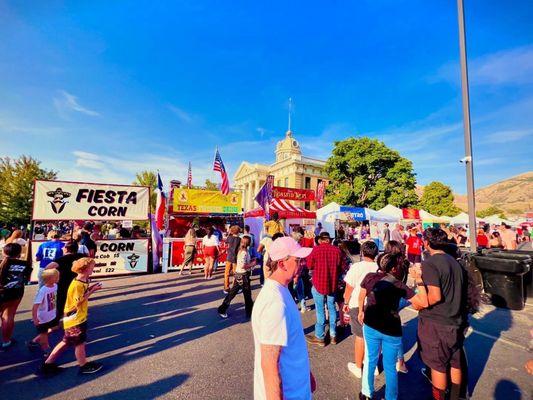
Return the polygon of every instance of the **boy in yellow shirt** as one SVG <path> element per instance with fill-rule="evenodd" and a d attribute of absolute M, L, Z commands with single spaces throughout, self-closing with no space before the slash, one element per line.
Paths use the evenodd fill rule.
<path fill-rule="evenodd" d="M 86 358 L 85 345 L 87 338 L 87 328 L 88 300 L 91 295 L 102 287 L 101 282 L 89 286 L 89 279 L 95 266 L 94 258 L 85 257 L 73 262 L 72 271 L 78 275 L 71 283 L 68 290 L 64 311 L 63 325 L 64 329 L 64 336 L 62 341 L 58 343 L 44 363 L 42 367 L 42 372 L 46 374 L 56 373 L 61 369 L 54 362 L 67 347 L 71 346 L 75 346 L 75 354 L 79 367 L 80 374 L 90 374 L 99 371 L 102 367 L 101 363 L 92 362 L 88 362 Z"/>
<path fill-rule="evenodd" d="M 267 236 L 272 237 L 277 233 L 281 233 L 284 234 L 284 228 L 283 224 L 279 220 L 279 216 L 277 212 L 273 212 L 275 213 L 272 213 L 272 219 L 264 223 L 265 230 Z"/>

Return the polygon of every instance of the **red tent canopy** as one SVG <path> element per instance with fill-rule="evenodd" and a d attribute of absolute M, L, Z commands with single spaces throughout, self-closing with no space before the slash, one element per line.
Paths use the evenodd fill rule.
<path fill-rule="evenodd" d="M 312 219 L 316 219 L 316 213 L 301 208 L 290 204 L 286 200 L 278 199 L 273 199 L 270 204 L 270 214 L 277 212 L 280 219 L 293 219 L 301 218 Z M 254 217 L 264 217 L 265 214 L 263 209 L 260 207 L 247 211 L 244 216 L 245 218 Z"/>

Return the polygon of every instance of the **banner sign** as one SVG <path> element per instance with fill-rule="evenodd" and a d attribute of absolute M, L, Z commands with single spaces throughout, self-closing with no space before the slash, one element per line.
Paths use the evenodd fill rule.
<path fill-rule="evenodd" d="M 36 180 L 34 190 L 33 220 L 141 220 L 146 220 L 149 210 L 149 188 L 142 186 L 130 186 L 103 184 L 67 182 L 61 181 L 50 181 Z"/>
<path fill-rule="evenodd" d="M 312 190 L 302 189 L 298 189 L 282 187 L 274 186 L 273 189 L 273 198 L 281 199 L 285 200 L 302 201 L 315 201 L 315 192 Z"/>
<path fill-rule="evenodd" d="M 93 272 L 92 276 L 99 277 L 123 274 L 148 272 L 148 239 L 122 239 L 120 240 L 100 240 L 96 241 L 97 249 L 95 256 L 96 265 Z M 32 258 L 33 268 L 31 281 L 36 283 L 39 269 L 39 261 L 36 261 L 36 255 L 40 244 L 45 242 L 32 241 Z"/>
<path fill-rule="evenodd" d="M 411 209 L 405 208 L 403 210 L 402 208 L 402 213 L 403 219 L 414 219 L 416 220 L 421 219 L 420 216 L 419 210 L 415 209 Z"/>
<path fill-rule="evenodd" d="M 195 189 L 177 188 L 173 190 L 173 212 L 182 213 L 202 213 L 233 214 L 242 212 L 242 194 L 235 192 L 230 192 L 227 196 L 218 191 L 212 191 Z"/>
<path fill-rule="evenodd" d="M 184 239 L 179 239 L 171 241 L 171 253 L 170 264 L 167 270 L 176 270 L 183 264 L 184 260 Z M 196 248 L 197 252 L 193 263 L 193 267 L 199 268 L 197 267 L 203 268 L 205 261 L 202 248 L 202 240 L 197 240 Z M 227 247 L 225 242 L 223 241 L 219 244 L 220 252 L 216 260 L 220 264 L 225 263 L 226 257 L 226 251 Z"/>
<path fill-rule="evenodd" d="M 368 219 L 364 208 L 358 207 L 353 207 L 341 206 L 338 220 L 353 221 L 363 221 Z"/>

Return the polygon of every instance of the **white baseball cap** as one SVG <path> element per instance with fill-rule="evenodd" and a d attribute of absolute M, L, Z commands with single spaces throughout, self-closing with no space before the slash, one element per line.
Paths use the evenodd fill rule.
<path fill-rule="evenodd" d="M 274 261 L 278 261 L 290 256 L 300 258 L 306 258 L 311 252 L 313 248 L 302 247 L 291 237 L 281 237 L 272 242 L 272 243 L 269 247 L 268 252 L 270 259 Z"/>

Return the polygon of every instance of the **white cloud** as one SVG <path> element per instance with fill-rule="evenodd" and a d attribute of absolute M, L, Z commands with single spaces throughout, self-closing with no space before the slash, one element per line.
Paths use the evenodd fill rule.
<path fill-rule="evenodd" d="M 170 104 L 167 105 L 167 106 L 169 110 L 170 110 L 184 122 L 187 123 L 191 124 L 190 123 L 194 122 L 195 118 L 193 115 L 178 107 Z"/>
<path fill-rule="evenodd" d="M 521 85 L 533 83 L 533 46 L 529 45 L 512 49 L 508 49 L 469 60 L 469 83 L 472 85 Z M 428 79 L 430 82 L 447 81 L 460 85 L 460 68 L 458 62 L 450 62 L 445 64 L 438 70 L 436 74 Z"/>
<path fill-rule="evenodd" d="M 83 114 L 95 117 L 101 115 L 95 111 L 82 106 L 78 101 L 77 97 L 63 90 L 59 90 L 59 97 L 54 97 L 53 101 L 54 105 L 61 116 L 65 117 L 67 113 L 71 111 L 75 111 Z"/>
<path fill-rule="evenodd" d="M 529 138 L 533 136 L 533 130 L 529 129 L 524 130 L 508 130 L 500 131 L 487 135 L 485 139 L 486 142 L 495 144 L 513 142 Z"/>

